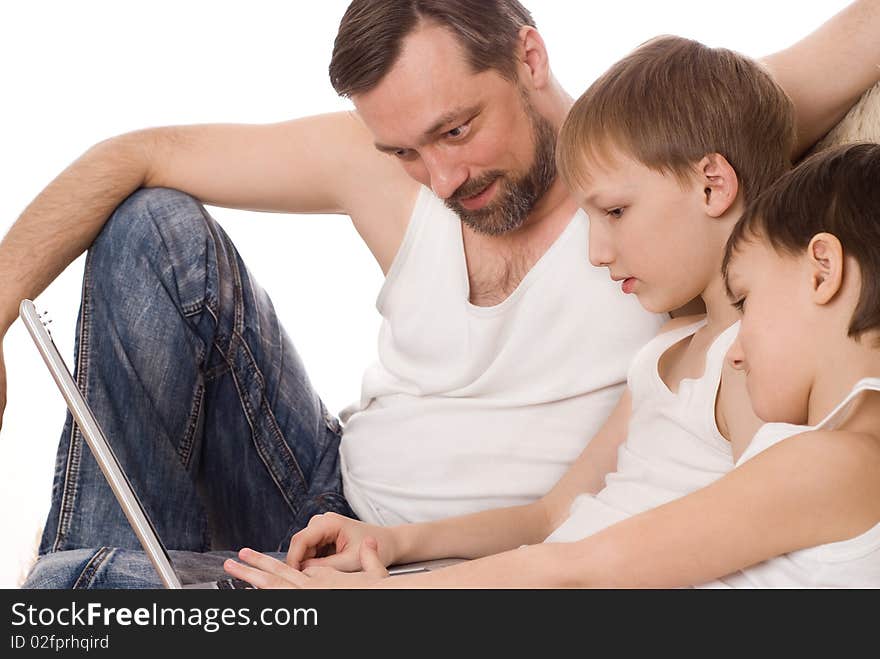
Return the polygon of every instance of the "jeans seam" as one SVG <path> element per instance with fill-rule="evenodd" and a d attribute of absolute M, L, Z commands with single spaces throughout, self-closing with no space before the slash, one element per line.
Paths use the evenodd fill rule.
<path fill-rule="evenodd" d="M 304 492 L 308 491 L 308 483 L 297 460 L 281 433 L 274 415 L 269 407 L 266 394 L 265 379 L 244 337 L 244 300 L 242 279 L 234 247 L 221 232 L 217 236 L 222 243 L 229 257 L 233 280 L 233 327 L 226 353 L 218 344 L 217 349 L 228 364 L 236 390 L 250 426 L 254 445 L 271 478 L 293 513 L 297 513 L 298 507 L 277 477 L 266 448 L 261 446 L 257 440 L 257 416 L 247 397 L 242 395 L 242 389 L 235 370 L 233 357 L 240 345 L 249 365 L 255 374 L 260 394 L 260 410 L 266 418 L 276 446 L 280 448 L 286 468 L 297 475 Z M 204 207 L 200 207 L 206 223 L 210 225 Z"/>
<path fill-rule="evenodd" d="M 82 456 L 83 435 L 71 414 L 71 430 L 67 461 L 62 489 L 62 499 L 59 509 L 59 516 L 55 540 L 53 544 L 53 551 L 57 551 L 70 528 L 77 494 L 79 470 Z M 80 330 L 76 369 L 77 375 L 77 387 L 87 400 L 89 355 L 90 317 L 91 262 L 92 253 L 87 254 L 84 269 L 81 310 L 80 311 Z"/>
<path fill-rule="evenodd" d="M 92 583 L 99 569 L 116 550 L 108 547 L 101 547 L 90 560 L 81 572 L 73 586 L 73 589 L 88 588 Z"/>
<path fill-rule="evenodd" d="M 221 355 L 230 363 L 230 373 L 251 431 L 252 441 L 257 452 L 269 475 L 272 479 L 281 495 L 285 500 L 293 513 L 296 514 L 298 508 L 278 479 L 271 463 L 270 457 L 266 449 L 257 439 L 258 435 L 257 428 L 257 416 L 248 399 L 243 393 L 236 371 L 227 355 L 221 351 Z M 283 438 L 277 435 L 277 424 L 270 410 L 264 409 L 265 413 L 270 419 L 273 432 L 277 444 L 283 446 L 285 454 L 292 462 L 292 466 L 299 478 L 304 490 L 307 490 L 305 478 L 294 456 L 290 455 L 290 450 Z M 261 395 L 261 407 L 265 409 L 265 392 L 262 375 L 259 370 L 251 363 L 258 378 Z"/>
<path fill-rule="evenodd" d="M 202 311 L 205 305 L 204 300 L 195 302 L 183 305 L 181 305 L 181 311 L 184 317 L 188 318 L 198 314 Z"/>
<path fill-rule="evenodd" d="M 185 468 L 189 468 L 192 455 L 192 451 L 195 440 L 195 433 L 202 410 L 202 406 L 204 398 L 205 387 L 204 383 L 199 383 L 196 390 L 190 415 L 187 424 L 186 430 L 178 448 L 178 456 Z"/>

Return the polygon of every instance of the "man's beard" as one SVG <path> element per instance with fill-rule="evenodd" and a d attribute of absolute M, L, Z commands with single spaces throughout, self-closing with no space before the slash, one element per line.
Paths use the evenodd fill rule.
<path fill-rule="evenodd" d="M 475 179 L 470 179 L 445 201 L 446 205 L 459 216 L 462 222 L 477 232 L 486 235 L 496 236 L 518 229 L 524 222 L 537 203 L 555 181 L 557 173 L 555 163 L 556 133 L 549 121 L 535 111 L 528 99 L 524 98 L 525 109 L 532 125 L 532 135 L 534 146 L 534 157 L 532 165 L 523 176 L 513 179 L 508 171 L 492 170 Z M 469 211 L 459 204 L 461 199 L 475 196 L 497 180 L 499 180 L 499 188 L 493 201 L 481 210 Z"/>

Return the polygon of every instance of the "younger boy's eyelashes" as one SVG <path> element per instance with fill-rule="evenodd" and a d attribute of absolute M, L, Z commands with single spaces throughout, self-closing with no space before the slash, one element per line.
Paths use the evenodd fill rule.
<path fill-rule="evenodd" d="M 746 301 L 746 297 L 743 297 L 738 300 L 732 303 L 733 307 L 737 309 L 741 313 L 743 314 Z"/>
<path fill-rule="evenodd" d="M 604 211 L 604 214 L 609 217 L 616 219 L 620 219 L 624 212 L 624 208 L 620 207 L 615 207 L 617 208 L 612 208 Z"/>

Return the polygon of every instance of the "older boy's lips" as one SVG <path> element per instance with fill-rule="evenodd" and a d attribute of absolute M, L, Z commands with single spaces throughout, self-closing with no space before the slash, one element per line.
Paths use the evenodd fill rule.
<path fill-rule="evenodd" d="M 474 211 L 479 210 L 487 205 L 491 199 L 499 179 L 496 179 L 480 192 L 472 197 L 461 198 L 458 203 L 468 211 Z"/>
<path fill-rule="evenodd" d="M 611 276 L 612 280 L 616 282 L 622 282 L 622 291 L 626 294 L 632 294 L 635 285 L 638 280 L 634 277 L 619 277 Z"/>

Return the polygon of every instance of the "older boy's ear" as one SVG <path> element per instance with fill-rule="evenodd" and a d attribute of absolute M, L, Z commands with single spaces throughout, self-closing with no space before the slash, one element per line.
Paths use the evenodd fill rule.
<path fill-rule="evenodd" d="M 725 214 L 738 198 L 739 182 L 735 171 L 725 157 L 715 152 L 704 157 L 698 165 L 698 176 L 702 186 L 706 213 L 711 217 L 718 218 Z"/>
<path fill-rule="evenodd" d="M 812 238 L 807 249 L 808 266 L 811 278 L 812 298 L 815 303 L 823 305 L 831 301 L 840 289 L 843 281 L 844 258 L 842 246 L 837 237 L 829 233 L 819 233 Z"/>

